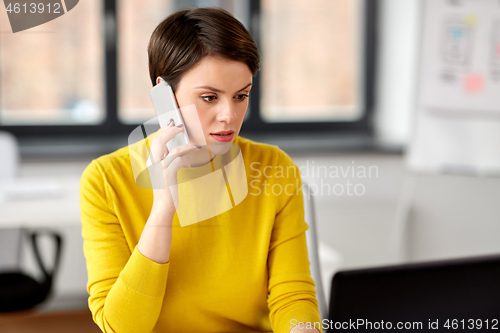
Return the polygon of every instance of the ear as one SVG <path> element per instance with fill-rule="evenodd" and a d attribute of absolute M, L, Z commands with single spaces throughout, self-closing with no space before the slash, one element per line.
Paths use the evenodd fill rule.
<path fill-rule="evenodd" d="M 163 77 L 162 79 L 159 75 L 156 80 L 156 84 L 161 83 L 159 82 L 163 81 Z"/>

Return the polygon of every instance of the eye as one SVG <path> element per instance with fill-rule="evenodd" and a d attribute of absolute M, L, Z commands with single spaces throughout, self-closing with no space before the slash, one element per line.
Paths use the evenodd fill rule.
<path fill-rule="evenodd" d="M 201 96 L 201 98 L 207 102 L 212 102 L 215 98 L 216 100 L 216 96 L 214 95 L 207 95 L 205 96 Z"/>
<path fill-rule="evenodd" d="M 250 96 L 247 94 L 239 94 L 241 95 L 237 95 L 236 98 L 241 101 L 243 101 Z"/>

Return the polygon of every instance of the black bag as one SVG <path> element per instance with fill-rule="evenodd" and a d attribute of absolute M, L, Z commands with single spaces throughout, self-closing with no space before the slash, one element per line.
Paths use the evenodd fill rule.
<path fill-rule="evenodd" d="M 29 236 L 38 266 L 43 273 L 44 277 L 43 281 L 39 282 L 31 277 L 20 272 L 10 272 L 0 273 L 0 312 L 8 312 L 29 309 L 42 302 L 48 297 L 52 286 L 54 275 L 58 268 L 61 254 L 62 240 L 60 235 L 53 231 L 33 231 Z M 52 269 L 49 271 L 43 263 L 38 244 L 38 237 L 42 234 L 48 234 L 55 243 L 56 247 L 54 262 Z"/>

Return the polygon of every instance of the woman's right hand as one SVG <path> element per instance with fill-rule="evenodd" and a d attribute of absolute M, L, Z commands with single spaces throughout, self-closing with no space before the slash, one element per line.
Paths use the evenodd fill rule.
<path fill-rule="evenodd" d="M 172 237 L 172 223 L 175 212 L 179 202 L 177 190 L 177 173 L 181 167 L 191 167 L 190 162 L 183 156 L 191 152 L 202 148 L 193 144 L 187 144 L 177 147 L 169 152 L 166 145 L 173 137 L 184 130 L 184 126 L 175 126 L 172 119 L 167 128 L 163 130 L 154 138 L 151 146 L 150 155 L 147 163 L 153 189 L 153 203 L 150 215 L 141 236 L 138 245 L 138 250 L 146 257 L 158 263 L 167 263 L 169 260 Z"/>
<path fill-rule="evenodd" d="M 168 127 L 154 138 L 151 147 L 149 164 L 153 164 L 150 168 L 152 172 L 153 195 L 154 199 L 153 204 L 152 211 L 162 213 L 173 216 L 179 203 L 177 188 L 177 172 L 183 167 L 191 167 L 189 160 L 183 156 L 189 153 L 202 148 L 193 144 L 186 144 L 175 148 L 169 152 L 166 144 L 176 135 L 184 130 L 183 124 L 176 126 L 171 118 Z"/>

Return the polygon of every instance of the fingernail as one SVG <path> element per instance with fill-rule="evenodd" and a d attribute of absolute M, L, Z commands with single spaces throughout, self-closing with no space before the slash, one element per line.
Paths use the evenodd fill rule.
<path fill-rule="evenodd" d="M 180 123 L 182 124 L 177 125 L 176 127 L 180 128 L 184 126 L 184 124 Z"/>
<path fill-rule="evenodd" d="M 170 118 L 167 124 L 167 126 L 171 126 L 169 125 L 173 124 L 173 120 L 174 119 Z"/>

